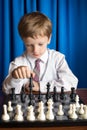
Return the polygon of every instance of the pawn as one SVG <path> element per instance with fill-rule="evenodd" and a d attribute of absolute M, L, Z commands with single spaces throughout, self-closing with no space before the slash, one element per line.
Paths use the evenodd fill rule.
<path fill-rule="evenodd" d="M 16 108 L 16 114 L 14 119 L 17 121 L 23 121 L 23 112 L 21 110 L 21 105 L 17 105 Z"/>
<path fill-rule="evenodd" d="M 28 105 L 27 111 L 28 109 L 27 120 L 30 121 L 34 121 L 35 120 L 34 109 L 32 105 L 30 105 L 29 107 Z"/>
<path fill-rule="evenodd" d="M 79 108 L 80 107 L 79 100 L 79 96 L 77 94 L 75 99 L 76 103 L 75 106 L 76 104 L 76 108 Z"/>
<path fill-rule="evenodd" d="M 8 113 L 7 112 L 7 105 L 4 104 L 3 107 L 3 111 L 2 120 L 5 121 L 9 121 L 10 118 Z"/>
<path fill-rule="evenodd" d="M 70 106 L 68 107 L 70 107 L 68 112 L 69 116 L 72 114 L 72 104 L 70 104 Z"/>
<path fill-rule="evenodd" d="M 44 109 L 44 105 L 43 101 L 40 101 L 38 104 L 38 111 L 37 109 L 38 113 L 39 113 L 42 108 Z"/>
<path fill-rule="evenodd" d="M 72 119 L 77 119 L 78 117 L 76 113 L 76 107 L 74 103 L 72 107 L 72 112 L 69 117 Z"/>
<path fill-rule="evenodd" d="M 47 103 L 48 105 L 47 109 L 48 108 L 46 115 L 46 118 L 49 120 L 53 120 L 54 119 L 53 108 L 53 102 L 51 98 L 50 99 L 49 98 Z"/>
<path fill-rule="evenodd" d="M 54 88 L 53 99 L 54 102 L 57 102 L 58 100 L 58 94 L 55 86 Z"/>
<path fill-rule="evenodd" d="M 18 114 L 20 112 L 21 115 L 23 115 L 23 113 L 21 109 L 21 105 L 17 104 L 16 107 L 16 114 Z"/>
<path fill-rule="evenodd" d="M 6 109 L 10 112 L 13 111 L 13 107 L 11 105 L 11 101 L 9 101 L 8 104 L 8 108 Z"/>
<path fill-rule="evenodd" d="M 84 114 L 82 116 L 83 119 L 87 119 L 87 106 L 85 104 L 84 109 Z"/>
<path fill-rule="evenodd" d="M 63 108 L 62 110 L 62 105 L 60 103 L 57 114 L 60 116 L 64 115 Z"/>
<path fill-rule="evenodd" d="M 38 111 L 39 113 L 37 118 L 40 120 L 42 120 L 42 121 L 46 119 L 45 117 L 44 110 L 43 102 L 41 102 L 43 101 L 39 102 L 39 106 Z"/>
<path fill-rule="evenodd" d="M 85 105 L 82 104 L 80 105 L 79 114 L 83 115 L 81 114 L 84 114 L 84 111 L 83 106 Z"/>

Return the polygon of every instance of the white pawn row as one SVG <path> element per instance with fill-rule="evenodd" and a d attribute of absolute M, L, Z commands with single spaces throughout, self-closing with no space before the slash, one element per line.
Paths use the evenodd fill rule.
<path fill-rule="evenodd" d="M 41 102 L 39 102 L 38 107 L 38 114 L 36 118 L 35 116 L 34 107 L 32 105 L 27 107 L 27 115 L 26 119 L 29 121 L 33 121 L 37 119 L 38 120 L 47 120 L 45 119 L 50 120 L 54 120 L 53 104 L 53 103 L 52 99 L 49 99 L 47 103 L 47 110 L 46 114 L 44 108 L 44 104 L 41 100 Z M 70 108 L 69 109 L 68 114 L 71 119 L 77 119 L 79 114 L 80 115 L 83 115 L 81 116 L 82 118 L 83 119 L 87 119 L 87 106 L 82 104 L 79 104 L 79 108 L 77 108 L 76 103 L 74 104 L 70 104 Z M 9 101 L 8 103 L 8 107 L 5 103 L 3 106 L 3 109 L 2 120 L 6 121 L 10 120 L 10 115 L 9 117 L 8 111 L 13 111 L 13 107 L 11 105 L 11 101 Z M 21 109 L 21 105 L 18 104 L 16 107 L 15 113 L 14 120 L 18 121 L 22 121 L 24 120 L 23 115 L 23 113 Z M 57 114 L 59 116 L 64 115 L 64 112 L 61 104 L 59 104 Z"/>
<path fill-rule="evenodd" d="M 7 121 L 11 118 L 10 117 L 8 113 L 9 110 L 9 112 L 13 111 L 13 108 L 11 104 L 11 101 L 8 101 L 8 107 L 5 103 L 3 106 L 3 109 L 2 120 Z"/>
<path fill-rule="evenodd" d="M 77 119 L 79 114 L 80 115 L 82 116 L 79 116 L 83 119 L 87 119 L 87 106 L 86 105 L 80 104 L 79 108 L 76 107 L 76 104 L 70 104 L 70 108 L 69 109 L 68 114 L 71 119 Z"/>

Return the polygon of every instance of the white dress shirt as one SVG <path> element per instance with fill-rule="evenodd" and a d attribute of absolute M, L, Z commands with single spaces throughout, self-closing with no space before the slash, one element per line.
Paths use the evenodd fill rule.
<path fill-rule="evenodd" d="M 43 92 L 47 92 L 47 84 L 49 81 L 50 85 L 50 91 L 53 91 L 55 85 L 58 92 L 62 91 L 61 90 L 61 86 L 62 88 L 63 86 L 65 91 L 70 91 L 71 89 L 71 87 L 77 88 L 78 81 L 77 77 L 73 74 L 68 65 L 65 59 L 65 56 L 59 52 L 54 50 L 47 49 L 45 53 L 39 58 L 41 59 L 40 66 L 40 91 Z M 35 61 L 36 59 L 31 57 L 25 52 L 22 56 L 15 58 L 15 60 L 10 63 L 9 69 L 9 73 L 7 77 L 5 79 L 3 83 L 3 85 L 2 89 L 5 93 L 9 94 L 12 87 L 13 88 L 14 86 L 15 90 L 15 94 L 16 92 L 17 94 L 21 92 L 21 90 L 22 86 L 28 82 L 29 82 L 29 79 L 14 79 L 11 74 L 13 70 L 19 66 L 28 66 L 30 70 L 33 70 L 35 65 Z"/>

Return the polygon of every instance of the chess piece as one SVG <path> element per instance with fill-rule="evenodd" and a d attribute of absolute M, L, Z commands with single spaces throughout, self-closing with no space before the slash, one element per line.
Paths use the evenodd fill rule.
<path fill-rule="evenodd" d="M 13 111 L 13 108 L 11 104 L 11 101 L 8 101 L 8 106 L 7 110 L 10 112 Z"/>
<path fill-rule="evenodd" d="M 79 114 L 83 115 L 81 114 L 84 114 L 84 111 L 83 106 L 85 105 L 82 104 L 80 105 Z"/>
<path fill-rule="evenodd" d="M 56 90 L 56 87 L 54 87 L 53 99 L 54 102 L 57 102 L 58 100 L 58 94 Z"/>
<path fill-rule="evenodd" d="M 47 118 L 45 118 L 44 108 L 44 104 L 41 100 L 39 103 L 38 113 L 39 111 L 38 117 L 37 118 L 42 121 L 43 121 Z"/>
<path fill-rule="evenodd" d="M 9 121 L 10 119 L 9 114 L 7 112 L 7 105 L 4 104 L 3 107 L 3 111 L 2 120 L 5 121 Z"/>
<path fill-rule="evenodd" d="M 24 120 L 23 117 L 23 112 L 21 110 L 21 105 L 18 104 L 16 107 L 16 114 L 14 118 L 16 121 L 23 121 Z"/>
<path fill-rule="evenodd" d="M 87 106 L 85 104 L 84 107 L 84 114 L 82 116 L 83 119 L 87 119 Z"/>
<path fill-rule="evenodd" d="M 78 108 L 80 107 L 79 100 L 79 96 L 77 94 L 75 98 L 76 104 L 75 102 L 76 108 Z"/>
<path fill-rule="evenodd" d="M 51 98 L 50 93 L 50 83 L 48 81 L 47 86 L 47 92 L 46 96 L 47 102 L 49 98 L 50 99 Z"/>
<path fill-rule="evenodd" d="M 76 101 L 75 100 L 76 94 L 74 86 L 73 88 L 72 86 L 71 91 L 70 97 L 72 102 Z"/>
<path fill-rule="evenodd" d="M 11 100 L 14 101 L 16 100 L 15 88 L 11 88 L 12 93 L 11 96 Z"/>
<path fill-rule="evenodd" d="M 25 86 L 23 84 L 21 91 L 21 96 L 20 94 L 21 98 L 21 102 L 24 103 L 25 103 L 26 94 L 25 93 Z"/>
<path fill-rule="evenodd" d="M 64 87 L 61 88 L 60 99 L 63 100 L 65 99 Z"/>
<path fill-rule="evenodd" d="M 39 97 L 38 98 L 39 102 L 42 101 L 42 98 L 40 90 L 39 91 Z"/>
<path fill-rule="evenodd" d="M 53 108 L 53 103 L 52 99 L 49 99 L 47 103 L 48 105 L 48 109 L 46 114 L 46 118 L 49 120 L 53 120 L 54 119 Z"/>
<path fill-rule="evenodd" d="M 64 115 L 63 108 L 62 110 L 62 105 L 60 103 L 59 108 L 57 114 L 60 116 Z"/>
<path fill-rule="evenodd" d="M 29 107 L 28 105 L 27 111 L 28 109 L 27 120 L 30 121 L 34 121 L 35 120 L 34 109 L 32 105 L 30 105 Z"/>
<path fill-rule="evenodd" d="M 69 117 L 72 119 L 77 119 L 78 117 L 76 113 L 76 107 L 74 103 L 72 106 L 72 112 Z"/>
<path fill-rule="evenodd" d="M 21 96 L 21 102 L 24 103 L 25 103 L 26 94 L 25 93 L 21 93 L 20 98 Z"/>
<path fill-rule="evenodd" d="M 30 92 L 29 97 L 30 99 L 29 106 L 32 105 L 33 105 L 33 97 L 32 88 L 34 87 L 33 83 L 32 79 L 33 81 L 32 75 L 31 73 L 30 81 L 29 82 L 29 86 Z"/>
<path fill-rule="evenodd" d="M 72 104 L 70 104 L 68 113 L 69 117 L 72 113 Z"/>

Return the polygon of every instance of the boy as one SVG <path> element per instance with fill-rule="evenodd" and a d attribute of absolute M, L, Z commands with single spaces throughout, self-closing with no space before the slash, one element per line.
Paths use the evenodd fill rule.
<path fill-rule="evenodd" d="M 66 91 L 70 91 L 71 89 L 71 87 L 77 88 L 78 79 L 76 78 L 69 68 L 65 59 L 65 56 L 59 52 L 56 52 L 58 51 L 48 49 L 47 46 L 50 42 L 51 39 L 52 27 L 51 21 L 43 14 L 39 12 L 32 12 L 32 13 L 24 15 L 20 21 L 18 27 L 19 33 L 21 37 L 24 42 L 26 49 L 26 50 L 22 56 L 15 58 L 15 60 L 10 63 L 9 69 L 9 73 L 3 83 L 3 91 L 7 94 L 11 93 L 11 88 L 15 87 L 15 93 L 21 93 L 22 86 L 24 85 L 27 90 L 29 87 L 29 79 L 32 73 L 33 81 L 33 85 L 35 86 L 31 89 L 33 89 L 33 91 L 37 91 L 46 92 L 47 90 L 47 84 L 49 81 L 50 85 L 50 91 L 53 91 L 55 85 L 58 92 L 61 91 L 61 87 L 64 87 L 65 92 Z M 37 73 L 39 74 L 39 80 L 35 81 L 37 80 L 34 79 L 36 74 L 35 74 L 34 70 L 35 66 L 35 62 L 37 59 L 41 59 L 39 60 L 40 70 L 40 75 L 38 71 Z"/>

